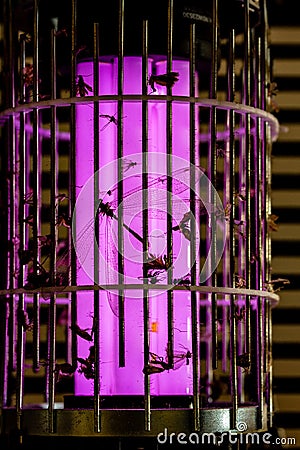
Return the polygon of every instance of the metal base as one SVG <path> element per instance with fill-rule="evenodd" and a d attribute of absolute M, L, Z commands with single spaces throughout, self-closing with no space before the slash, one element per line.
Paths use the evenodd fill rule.
<path fill-rule="evenodd" d="M 25 409 L 22 413 L 22 427 L 25 435 L 40 436 L 107 437 L 157 437 L 160 432 L 166 435 L 184 433 L 188 435 L 195 432 L 194 427 L 194 418 L 193 409 L 171 409 L 159 408 L 151 410 L 151 431 L 145 431 L 145 409 L 101 409 L 100 420 L 100 432 L 96 432 L 94 428 L 94 409 L 55 409 L 53 413 L 54 433 L 49 432 L 49 425 L 52 421 L 52 417 L 47 409 L 40 409 Z M 223 404 L 218 407 L 201 408 L 200 415 L 200 430 L 196 433 L 225 433 L 231 431 L 231 407 Z M 266 419 L 261 425 L 257 406 L 249 405 L 238 408 L 237 413 L 238 423 L 245 423 L 245 431 L 249 432 L 266 430 Z M 16 431 L 17 416 L 15 408 L 5 408 L 3 412 L 3 427 L 8 435 Z"/>

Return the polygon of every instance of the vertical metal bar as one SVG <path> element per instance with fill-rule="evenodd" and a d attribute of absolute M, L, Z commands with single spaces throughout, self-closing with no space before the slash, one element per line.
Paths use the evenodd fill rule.
<path fill-rule="evenodd" d="M 246 235 L 245 276 L 246 286 L 249 290 L 251 287 L 251 244 L 252 240 L 251 229 L 251 214 L 252 216 L 251 201 L 251 115 L 247 113 L 244 118 L 245 122 L 245 152 L 246 174 L 246 183 L 245 187 L 246 191 L 246 209 L 245 213 L 246 227 Z M 250 105 L 251 99 L 251 69 L 250 65 L 251 55 L 250 27 L 249 6 L 249 0 L 245 0 L 244 5 L 244 88 L 244 104 Z M 249 358 L 251 358 L 251 318 L 250 297 L 246 295 L 245 330 L 245 352 L 249 354 Z"/>
<path fill-rule="evenodd" d="M 13 116 L 8 119 L 8 149 L 6 153 L 7 160 L 8 176 L 9 181 L 6 193 L 8 209 L 8 240 L 12 245 L 19 231 L 16 228 L 17 213 L 16 204 L 16 186 L 18 178 L 18 170 L 16 142 L 16 118 Z M 7 83 L 9 90 L 6 94 L 8 106 L 16 107 L 15 70 L 14 60 L 15 56 L 14 47 L 16 30 L 15 30 L 12 16 L 13 10 L 10 0 L 7 5 L 7 12 L 8 22 L 7 32 L 8 42 L 4 41 L 4 45 L 7 45 L 8 57 L 7 66 L 7 72 L 9 76 Z M 15 297 L 11 295 L 8 299 L 9 310 L 8 325 L 8 381 L 9 394 L 11 394 L 11 380 L 12 372 L 16 366 L 16 354 L 15 350 L 17 338 L 16 321 L 16 302 Z M 16 285 L 15 277 L 17 268 L 16 263 L 16 250 L 14 244 L 9 253 L 7 281 L 10 288 L 14 288 Z M 25 42 L 22 46 L 22 53 L 20 57 L 20 63 L 23 56 L 25 62 Z M 20 130 L 20 139 L 23 137 Z M 5 88 L 2 93 L 5 95 Z M 22 74 L 22 67 L 20 71 Z"/>
<path fill-rule="evenodd" d="M 193 372 L 193 399 L 194 429 L 199 432 L 200 426 L 200 390 L 199 381 L 200 377 L 199 362 L 199 336 L 198 311 L 198 295 L 196 291 L 191 291 L 191 312 L 192 334 L 192 350 Z M 196 217 L 195 186 L 196 143 L 195 136 L 196 123 L 195 110 L 195 103 L 191 101 L 189 110 L 190 124 L 190 134 L 189 138 L 190 142 L 190 208 L 192 217 Z M 196 73 L 195 50 L 195 24 L 190 24 L 190 44 L 189 67 L 189 94 L 191 98 L 195 98 L 196 90 L 195 73 Z M 191 220 L 190 228 L 191 232 L 190 254 L 191 272 L 191 285 L 194 286 L 197 284 L 196 245 L 196 225 L 194 220 Z"/>
<path fill-rule="evenodd" d="M 76 201 L 76 108 L 75 104 L 72 104 L 70 114 L 70 147 L 69 170 L 69 191 L 70 195 L 69 202 L 69 216 L 71 217 L 75 207 Z M 77 28 L 77 0 L 72 0 L 72 26 L 71 35 L 72 41 L 71 46 L 72 50 L 71 59 L 71 97 L 76 97 L 76 60 L 77 38 L 76 32 Z M 77 285 L 77 275 L 76 271 L 77 269 L 75 248 L 71 243 L 71 237 L 69 234 L 69 239 L 71 276 L 70 279 L 71 285 Z M 73 330 L 77 322 L 77 293 L 75 291 L 71 293 L 71 326 Z M 72 364 L 75 368 L 77 364 L 77 339 L 76 334 L 72 332 L 71 336 L 72 346 Z M 76 237 L 76 225 L 74 220 L 73 224 L 72 235 Z"/>
<path fill-rule="evenodd" d="M 267 405 L 268 419 L 267 424 L 270 429 L 273 425 L 273 416 L 274 412 L 273 397 L 273 367 L 272 344 L 273 339 L 272 334 L 272 307 L 270 301 L 267 301 L 266 308 L 267 331 L 268 337 L 266 344 L 267 361 L 267 365 L 266 370 L 268 382 L 268 393 L 267 391 L 268 399 Z"/>
<path fill-rule="evenodd" d="M 40 205 L 41 201 L 40 178 L 40 151 L 39 128 L 39 111 L 36 107 L 31 114 L 33 114 L 32 159 L 32 171 L 33 175 L 32 179 L 33 203 L 33 224 L 32 229 L 33 251 L 33 269 L 36 276 L 39 272 L 40 253 L 38 243 L 38 237 L 40 234 Z M 38 0 L 34 0 L 34 25 L 33 48 L 33 101 L 36 102 L 39 100 L 39 15 Z M 33 299 L 33 370 L 39 370 L 39 360 L 40 324 L 40 299 L 39 294 L 34 294 Z"/>
<path fill-rule="evenodd" d="M 57 204 L 58 168 L 57 128 L 57 114 L 56 107 L 54 104 L 51 108 L 51 120 L 50 127 L 51 143 L 50 166 L 51 183 L 50 186 L 50 233 L 51 237 L 50 254 L 50 278 L 51 286 L 56 286 L 56 252 L 58 236 L 57 227 Z M 48 380 L 48 427 L 50 433 L 54 433 L 55 429 L 54 418 L 55 388 L 56 341 L 56 293 L 51 293 L 49 309 L 48 338 L 48 372 L 47 376 Z M 56 95 L 56 31 L 53 27 L 51 31 L 51 99 L 56 100 Z"/>
<path fill-rule="evenodd" d="M 1 332 L 0 381 L 0 432 L 2 432 L 3 422 L 2 411 L 4 406 L 9 403 L 10 391 L 10 380 L 12 371 L 15 366 L 15 345 L 16 341 L 15 318 L 15 304 L 13 296 L 9 297 L 6 302 L 1 302 Z M 14 59 L 14 49 L 12 13 L 11 1 L 7 0 L 2 3 L 2 11 L 3 15 L 6 19 L 3 23 L 3 65 L 2 70 L 3 84 L 7 89 L 2 90 L 2 95 L 3 105 L 8 106 L 14 106 L 15 96 L 15 91 L 14 87 L 15 75 L 14 69 L 12 62 Z M 3 216 L 0 223 L 2 235 L 7 237 L 7 245 L 1 245 L 0 258 L 8 263 L 2 267 L 0 277 L 0 282 L 2 290 L 8 287 L 9 279 L 8 241 L 10 240 L 9 219 Z M 1 191 L 3 202 L 3 207 L 9 211 L 10 198 L 9 193 L 9 186 L 2 176 Z M 3 149 L 1 153 L 1 174 L 3 175 L 9 163 L 9 145 L 7 149 Z M 11 128 L 15 129 L 10 119 L 4 131 L 6 139 Z"/>
<path fill-rule="evenodd" d="M 149 244 L 148 237 L 149 233 L 148 220 L 148 140 L 148 101 L 143 99 L 142 106 L 142 187 L 143 191 L 142 196 L 142 207 L 143 215 L 142 219 L 143 227 L 143 278 L 147 280 L 148 272 L 146 264 L 149 252 Z M 146 367 L 149 362 L 149 348 L 150 344 L 149 321 L 149 292 L 146 290 L 143 291 L 143 324 L 144 328 L 143 333 L 144 355 L 144 366 Z M 148 65 L 148 20 L 143 20 L 143 44 L 142 67 L 142 92 L 143 98 L 147 95 Z M 144 424 L 146 432 L 151 430 L 151 409 L 150 386 L 150 377 L 147 372 L 144 377 L 144 393 L 145 415 Z"/>
<path fill-rule="evenodd" d="M 256 122 L 255 163 L 254 168 L 256 200 L 255 223 L 256 228 L 255 239 L 255 258 L 253 262 L 256 268 L 255 279 L 256 284 L 255 289 L 263 290 L 262 259 L 264 256 L 263 250 L 262 209 L 262 147 L 262 120 L 257 117 Z M 268 326 L 265 321 L 266 317 L 266 310 L 263 305 L 263 300 L 259 297 L 257 312 L 258 316 L 257 329 L 257 356 L 258 360 L 257 369 L 259 416 L 261 420 L 260 427 L 262 427 L 262 418 L 264 415 L 264 376 L 266 361 L 264 358 L 268 345 L 267 341 L 268 339 L 267 331 Z M 256 103 L 258 108 L 261 108 L 262 77 L 261 79 L 262 72 L 261 68 L 262 56 L 261 52 L 262 46 L 260 35 L 256 41 L 256 65 L 255 69 L 256 75 Z"/>
<path fill-rule="evenodd" d="M 123 167 L 122 163 L 123 151 L 123 98 L 124 64 L 124 0 L 119 0 L 119 25 L 118 60 L 118 131 L 117 129 L 118 136 L 117 140 L 118 172 L 118 243 L 118 284 L 121 285 L 124 283 L 124 246 L 123 221 Z M 119 314 L 119 367 L 125 367 L 125 321 L 124 292 L 121 288 L 118 292 Z"/>
<path fill-rule="evenodd" d="M 211 100 L 217 98 L 218 61 L 218 0 L 213 0 L 213 34 L 211 72 L 210 95 Z M 210 152 L 208 160 L 209 167 L 208 171 L 210 180 L 213 186 L 216 187 L 217 181 L 217 161 L 216 144 L 217 122 L 217 108 L 211 105 L 209 122 L 210 136 Z M 217 309 L 217 297 L 215 293 L 211 293 L 211 331 L 212 337 L 211 350 L 211 359 L 212 369 L 216 369 L 218 365 L 218 338 L 217 334 L 218 330 Z M 212 249 L 211 256 L 211 267 L 214 271 L 211 275 L 211 283 L 213 287 L 217 286 L 217 274 L 215 266 L 216 256 L 216 238 L 217 234 L 216 229 L 216 218 L 213 213 L 210 217 L 210 234 L 211 242 L 210 244 Z M 214 207 L 216 204 L 215 191 L 211 189 L 210 196 L 210 201 L 212 205 L 213 211 L 215 211 Z"/>
<path fill-rule="evenodd" d="M 93 328 L 95 361 L 94 366 L 95 373 L 94 380 L 94 431 L 97 433 L 101 431 L 100 408 L 100 338 L 99 333 L 100 315 L 100 294 L 99 290 L 94 290 L 94 309 Z M 99 237 L 99 216 L 96 212 L 99 204 L 99 175 L 100 159 L 99 136 L 99 102 L 97 99 L 94 103 L 94 187 L 94 199 L 95 221 L 95 235 Z M 94 22 L 94 32 L 93 36 L 94 40 L 93 49 L 94 49 L 93 66 L 93 91 L 95 96 L 99 96 L 99 24 Z M 98 246 L 94 245 L 94 284 L 99 285 L 99 259 Z"/>
<path fill-rule="evenodd" d="M 169 99 L 172 93 L 170 87 L 167 87 L 167 95 L 168 97 L 166 107 L 166 156 L 167 178 L 167 260 L 171 262 L 173 259 L 173 246 L 172 217 L 172 194 L 173 186 L 172 173 L 173 169 L 172 154 L 172 101 Z M 167 303 L 168 341 L 168 362 L 171 368 L 173 366 L 174 351 L 173 304 L 173 290 L 167 290 Z M 173 0 L 168 0 L 168 24 L 167 47 L 167 72 L 172 71 L 173 34 L 173 28 L 174 4 Z M 168 284 L 173 284 L 173 275 L 172 264 L 168 271 L 168 276 L 167 278 Z"/>
<path fill-rule="evenodd" d="M 237 423 L 238 396 L 238 381 L 237 358 L 237 331 L 236 308 L 236 296 L 232 295 L 230 298 L 230 370 L 231 376 L 230 380 L 231 394 L 232 404 L 231 427 L 235 430 Z"/>
<path fill-rule="evenodd" d="M 25 113 L 21 113 L 20 116 L 19 154 L 19 165 L 20 169 L 19 178 L 19 209 L 18 213 L 19 229 L 19 250 L 25 250 L 25 236 L 26 232 L 24 219 L 25 211 L 24 201 L 26 185 L 26 161 L 26 143 L 25 120 Z M 16 378 L 16 407 L 17 417 L 16 426 L 19 433 L 19 442 L 22 443 L 22 417 L 23 399 L 24 377 L 24 353 L 25 339 L 24 332 L 21 320 L 17 320 L 16 362 L 17 369 Z M 9 373 L 10 377 L 15 351 L 15 317 L 10 317 L 9 326 L 9 331 L 12 331 L 12 335 L 9 345 Z M 25 66 L 25 40 L 21 38 L 20 47 L 20 72 L 22 73 Z M 21 314 L 24 314 L 25 302 L 24 294 L 20 294 L 18 301 L 18 313 L 17 317 L 21 317 Z M 19 269 L 18 282 L 20 286 L 24 286 L 24 267 L 22 264 Z M 11 305 L 10 315 L 15 315 L 15 307 Z M 23 80 L 21 82 L 21 95 L 24 88 Z M 13 324 L 13 330 L 10 329 Z"/>
<path fill-rule="evenodd" d="M 261 230 L 262 238 L 262 251 L 263 259 L 261 262 L 261 272 L 262 286 L 266 280 L 270 280 L 271 270 L 271 238 L 267 230 L 267 221 L 268 215 L 271 211 L 271 167 L 270 163 L 271 153 L 270 137 L 268 133 L 269 128 L 266 124 L 262 130 L 261 168 L 261 179 L 267 182 L 262 183 L 261 204 L 261 220 L 262 226 Z M 274 405 L 273 404 L 273 386 L 272 343 L 272 310 L 271 303 L 267 301 L 265 307 L 266 341 L 265 339 L 265 371 L 266 375 L 265 386 L 267 398 L 267 426 L 271 428 L 273 424 Z M 268 83 L 271 83 L 270 74 L 270 56 L 269 52 L 267 3 L 266 0 L 261 0 L 260 5 L 262 19 L 261 36 L 262 41 L 261 48 L 261 75 L 262 79 L 261 92 L 261 104 L 258 106 L 264 109 L 269 109 L 270 98 L 267 95 Z"/>
<path fill-rule="evenodd" d="M 230 205 L 231 203 L 229 226 L 229 262 L 231 281 L 233 288 L 235 285 L 235 232 L 234 223 L 236 210 L 235 209 L 235 183 L 236 179 L 235 174 L 236 168 L 235 161 L 236 157 L 235 150 L 235 138 L 234 134 L 235 122 L 235 114 L 234 110 L 230 110 L 227 114 L 227 118 L 229 131 L 229 178 L 230 182 L 229 189 Z M 231 387 L 232 409 L 231 426 L 235 430 L 237 419 L 238 397 L 237 385 L 238 377 L 236 360 L 237 356 L 237 344 L 236 313 L 236 296 L 232 295 L 230 298 L 230 357 L 230 369 L 231 377 L 230 381 Z M 235 29 L 230 30 L 229 45 L 228 78 L 227 100 L 233 102 L 235 98 Z"/>

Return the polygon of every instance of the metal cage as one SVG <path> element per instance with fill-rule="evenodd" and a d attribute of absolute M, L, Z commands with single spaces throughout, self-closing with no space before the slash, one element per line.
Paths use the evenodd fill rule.
<path fill-rule="evenodd" d="M 1 349 L 0 388 L 1 440 L 9 448 L 31 445 L 44 437 L 43 446 L 52 445 L 56 438 L 95 438 L 110 448 L 145 448 L 177 443 L 180 432 L 190 437 L 190 444 L 198 443 L 234 447 L 243 446 L 247 433 L 260 433 L 272 429 L 272 309 L 279 300 L 277 292 L 284 280 L 273 280 L 271 274 L 271 232 L 277 224 L 271 208 L 271 150 L 279 129 L 276 117 L 276 84 L 272 82 L 266 0 L 233 0 L 225 7 L 216 0 L 198 1 L 167 0 L 139 6 L 128 0 L 96 5 L 74 0 L 67 2 L 3 2 L 3 50 L 1 130 L 2 211 L 1 218 Z M 230 435 L 239 435 L 238 443 L 231 443 Z"/>

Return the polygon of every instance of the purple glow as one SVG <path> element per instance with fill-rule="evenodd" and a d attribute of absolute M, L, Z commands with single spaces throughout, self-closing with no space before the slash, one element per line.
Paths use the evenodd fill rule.
<path fill-rule="evenodd" d="M 118 367 L 118 311 L 110 306 L 115 305 L 116 295 L 100 291 L 100 352 L 101 368 L 100 395 L 142 395 L 144 391 L 143 320 L 142 298 L 125 298 L 125 351 L 126 365 L 123 369 Z M 142 154 L 142 101 L 124 101 L 122 122 L 123 128 L 123 159 L 124 192 L 129 192 L 140 179 L 142 161 L 133 155 Z M 117 182 L 117 167 L 113 163 L 117 158 L 117 126 L 104 115 L 117 117 L 117 101 L 105 101 L 101 99 L 99 108 L 100 114 L 99 120 L 100 168 L 101 172 L 100 189 L 100 198 Z M 93 119 L 93 105 L 81 104 L 76 107 L 77 185 L 83 187 L 94 173 L 93 151 L 94 144 Z M 151 395 L 182 394 L 192 394 L 192 366 L 184 360 L 173 370 L 151 375 Z M 162 357 L 166 356 L 167 340 L 167 293 L 157 293 L 149 299 L 150 311 L 150 351 Z M 166 155 L 166 101 L 159 101 L 159 95 L 166 95 L 166 88 L 157 86 L 157 92 L 151 94 L 158 97 L 158 102 L 148 102 L 148 152 Z M 174 352 L 182 354 L 191 349 L 190 298 L 189 292 L 174 292 Z M 189 103 L 172 102 L 172 151 L 175 156 L 189 160 L 190 144 L 189 139 L 190 131 Z M 125 283 L 142 283 L 142 245 L 128 233 L 124 233 Z M 124 62 L 124 95 L 131 94 L 142 95 L 142 57 L 125 57 Z M 162 213 L 149 218 L 149 240 L 151 253 L 158 255 L 166 255 L 166 215 Z M 117 58 L 108 63 L 101 62 L 99 67 L 100 95 L 117 95 L 118 62 Z M 182 250 L 184 257 L 178 259 L 174 269 L 174 278 L 179 278 L 187 273 L 189 265 L 189 242 L 178 232 L 173 234 L 174 254 L 179 255 Z M 93 298 L 92 294 L 78 292 L 78 304 L 77 315 L 80 328 L 91 328 L 92 324 Z M 173 95 L 189 96 L 189 63 L 185 61 L 173 61 L 173 70 L 179 72 L 180 78 L 173 88 Z M 132 198 L 137 199 L 134 213 L 127 216 L 126 209 L 131 200 L 124 199 L 125 214 L 123 221 L 137 232 L 142 233 L 141 197 L 140 193 Z M 93 195 L 91 189 L 85 199 L 84 215 L 76 214 L 77 239 L 81 238 L 81 233 L 89 218 L 93 218 Z M 94 262 L 92 249 L 84 262 L 85 269 L 78 267 L 77 284 L 92 284 L 91 277 L 86 273 L 93 273 Z M 86 380 L 84 376 L 76 373 L 75 380 L 75 394 L 80 395 L 93 393 L 92 381 Z M 85 82 L 92 85 L 93 75 L 93 62 L 83 62 L 78 64 L 77 73 L 83 76 Z M 104 255 L 108 254 L 112 244 L 106 234 L 105 227 L 100 225 L 100 252 Z M 148 73 L 166 73 L 166 61 L 154 62 L 149 60 Z M 78 356 L 85 358 L 89 355 L 90 343 L 78 338 Z M 100 264 L 100 283 L 118 283 L 118 278 L 114 273 L 108 281 L 105 270 Z M 166 169 L 161 167 L 161 161 L 150 158 L 149 174 Z M 81 245 L 93 248 L 93 227 L 88 240 Z M 112 255 L 110 265 L 115 265 L 116 261 Z M 117 230 L 116 220 L 111 229 Z M 109 170 L 101 170 L 109 163 Z M 108 195 L 104 201 L 111 201 Z M 77 195 L 81 191 L 79 186 Z"/>

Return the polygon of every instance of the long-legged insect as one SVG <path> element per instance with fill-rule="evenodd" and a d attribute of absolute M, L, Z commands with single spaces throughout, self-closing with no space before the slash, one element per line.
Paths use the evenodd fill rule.
<path fill-rule="evenodd" d="M 105 245 L 102 246 L 104 252 L 105 268 L 105 284 L 118 284 L 117 271 L 118 250 L 115 243 L 119 241 L 115 238 L 113 230 L 109 230 L 109 225 L 113 221 L 120 221 L 116 211 L 118 207 L 118 184 L 99 196 L 101 196 L 97 211 L 99 220 L 99 224 L 100 244 L 104 241 Z M 127 178 L 123 194 L 122 203 L 123 218 L 122 225 L 125 230 L 133 236 L 136 242 L 143 243 L 142 236 L 126 224 L 134 217 L 138 217 L 141 213 L 139 207 L 142 203 L 142 174 Z M 148 214 L 150 218 L 165 218 L 165 213 L 161 211 L 161 206 L 167 196 L 167 175 L 161 175 L 153 178 L 149 176 L 148 189 L 148 195 L 149 203 Z M 81 229 L 77 228 L 78 233 L 73 240 L 78 259 L 79 265 L 83 265 L 95 240 L 95 217 L 93 215 Z M 164 271 L 171 267 L 171 260 L 165 255 L 153 255 L 149 252 L 146 268 L 150 277 L 158 277 L 157 271 Z M 173 172 L 173 193 L 178 196 L 186 192 L 189 187 L 190 175 L 190 167 L 183 167 Z M 109 293 L 107 289 L 109 303 L 114 314 L 118 316 L 118 306 L 117 295 Z M 184 200 L 174 200 L 173 205 L 173 211 L 180 215 L 183 214 L 183 209 L 186 204 Z M 201 177 L 203 172 L 199 172 L 197 176 Z M 96 240 L 99 239 L 96 235 Z"/>
<path fill-rule="evenodd" d="M 111 124 L 109 123 L 113 123 L 117 126 L 118 125 L 118 121 L 115 116 L 117 114 L 112 115 L 106 114 L 100 114 L 99 117 L 107 120 L 107 123 L 99 130 L 101 131 L 103 131 Z"/>
<path fill-rule="evenodd" d="M 148 364 L 144 366 L 143 371 L 144 374 L 150 375 L 152 374 L 164 372 L 165 370 L 169 370 L 170 368 L 167 362 L 165 362 L 163 357 L 156 354 L 152 352 L 149 352 L 149 362 Z"/>
<path fill-rule="evenodd" d="M 145 283 L 156 284 L 163 280 L 165 278 L 161 275 L 161 271 L 159 270 L 156 271 L 148 273 L 146 278 L 142 277 L 138 277 L 138 279 L 143 280 Z"/>
<path fill-rule="evenodd" d="M 159 75 L 151 75 L 148 81 L 148 83 L 150 86 L 152 90 L 150 93 L 156 92 L 155 84 L 162 86 L 169 87 L 167 88 L 172 88 L 174 85 L 179 79 L 179 74 L 180 73 L 171 71 L 167 73 Z"/>
<path fill-rule="evenodd" d="M 275 293 L 279 291 L 286 285 L 290 284 L 290 282 L 288 279 L 282 278 L 276 278 L 278 279 L 274 279 L 265 283 L 265 285 L 268 291 L 271 292 Z"/>
<path fill-rule="evenodd" d="M 173 354 L 173 368 L 174 370 L 179 369 L 184 363 L 189 366 L 190 362 L 191 357 L 192 359 L 192 354 L 190 350 L 181 344 L 178 345 L 184 350 L 180 351 L 174 351 Z M 171 359 L 170 349 L 169 345 L 167 345 L 166 352 L 166 361 L 169 366 L 170 366 L 169 362 L 172 358 Z"/>

